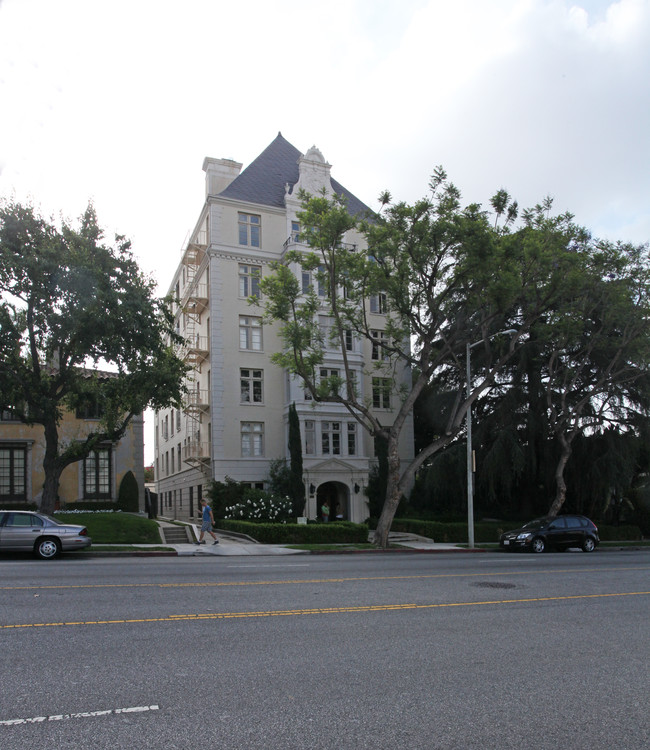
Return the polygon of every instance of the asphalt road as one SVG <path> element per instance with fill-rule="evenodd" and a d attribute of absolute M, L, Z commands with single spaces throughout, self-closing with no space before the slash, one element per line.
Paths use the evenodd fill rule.
<path fill-rule="evenodd" d="M 338 556 L 82 559 L 71 556 L 49 562 L 0 557 L 0 749 L 10 750 L 44 746 L 55 748 L 239 748 L 246 749 L 508 748 L 636 749 L 650 746 L 650 668 L 650 551 L 547 554 L 367 554 Z"/>

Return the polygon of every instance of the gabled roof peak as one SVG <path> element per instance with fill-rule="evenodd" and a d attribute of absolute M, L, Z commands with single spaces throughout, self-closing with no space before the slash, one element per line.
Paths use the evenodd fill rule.
<path fill-rule="evenodd" d="M 350 214 L 368 213 L 370 209 L 335 180 L 329 177 L 329 165 L 318 148 L 312 146 L 304 155 L 278 132 L 276 138 L 226 187 L 218 194 L 223 197 L 263 205 L 284 208 L 287 185 L 291 192 L 300 179 L 299 160 L 306 160 L 314 164 L 322 165 L 333 190 L 337 194 L 346 196 Z"/>

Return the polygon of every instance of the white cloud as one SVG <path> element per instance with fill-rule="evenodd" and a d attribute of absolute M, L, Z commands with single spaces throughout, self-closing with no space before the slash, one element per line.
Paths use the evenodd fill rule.
<path fill-rule="evenodd" d="M 370 205 L 385 187 L 398 199 L 414 200 L 424 194 L 433 166 L 443 164 L 468 201 L 486 202 L 495 189 L 506 187 L 526 206 L 553 194 L 558 210 L 570 210 L 598 235 L 644 243 L 650 239 L 650 0 L 334 0 L 326 4 L 312 0 L 249 0 L 245 3 L 148 0 L 3 0 L 0 7 L 0 196 L 32 197 L 46 211 L 76 217 L 93 198 L 101 223 L 132 238 L 144 269 L 154 272 L 165 292 L 184 239 L 196 220 L 203 200 L 202 160 L 207 154 L 249 163 L 280 131 L 302 151 L 315 143 L 332 164 L 335 177 Z"/>

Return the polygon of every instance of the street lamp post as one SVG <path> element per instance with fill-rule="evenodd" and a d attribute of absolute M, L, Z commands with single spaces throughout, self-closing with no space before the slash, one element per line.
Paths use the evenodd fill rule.
<path fill-rule="evenodd" d="M 473 468 L 472 431 L 472 409 L 469 405 L 466 415 L 467 462 L 467 502 L 468 524 L 468 545 L 471 550 L 475 547 L 474 533 L 474 516 L 473 503 L 474 495 Z M 470 358 L 471 348 L 481 342 L 475 342 L 474 344 L 466 343 L 466 378 L 467 396 L 469 400 L 471 393 L 471 373 Z"/>
<path fill-rule="evenodd" d="M 468 548 L 473 549 L 475 545 L 474 532 L 474 461 L 472 445 L 472 410 L 470 404 L 466 413 L 467 453 L 467 502 L 468 524 Z M 472 388 L 471 381 L 471 366 L 470 362 L 471 354 L 471 349 L 482 343 L 486 339 L 482 339 L 471 344 L 467 341 L 466 348 L 466 379 L 467 397 L 470 398 Z M 514 329 L 510 329 L 495 333 L 488 337 L 488 340 L 498 335 L 512 334 L 518 332 Z"/>

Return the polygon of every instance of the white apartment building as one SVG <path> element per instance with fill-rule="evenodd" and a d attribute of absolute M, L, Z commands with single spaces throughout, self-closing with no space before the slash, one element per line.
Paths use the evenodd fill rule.
<path fill-rule="evenodd" d="M 258 292 L 259 278 L 269 271 L 269 263 L 281 260 L 288 248 L 300 248 L 299 219 L 301 188 L 314 195 L 322 189 L 346 196 L 349 210 L 355 214 L 370 210 L 330 176 L 331 167 L 315 147 L 304 155 L 280 135 L 242 172 L 242 164 L 230 160 L 205 158 L 206 198 L 169 289 L 176 299 L 176 328 L 186 339 L 183 355 L 192 368 L 188 382 L 189 394 L 182 410 L 166 409 L 155 415 L 155 478 L 160 514 L 181 518 L 195 517 L 204 488 L 212 479 L 222 481 L 227 477 L 261 488 L 267 483 L 271 460 L 288 457 L 288 409 L 295 402 L 301 430 L 307 517 L 316 518 L 325 500 L 347 520 L 363 523 L 369 514 L 364 490 L 375 455 L 373 440 L 340 404 L 314 404 L 299 381 L 269 360 L 282 345 L 273 326 L 261 326 L 261 308 L 250 305 L 247 297 Z M 348 355 L 354 364 L 362 397 L 370 396 L 375 409 L 384 415 L 382 422 L 390 425 L 398 397 L 397 391 L 389 393 L 373 375 L 372 360 L 378 358 L 371 341 L 351 340 Z M 404 462 L 413 458 L 413 429 L 410 420 L 402 435 L 401 456 Z M 321 366 L 324 376 L 343 367 L 341 354 L 330 350 Z M 386 319 L 380 303 L 369 308 L 379 338 Z M 351 231 L 344 241 L 363 246 L 363 237 Z"/>

